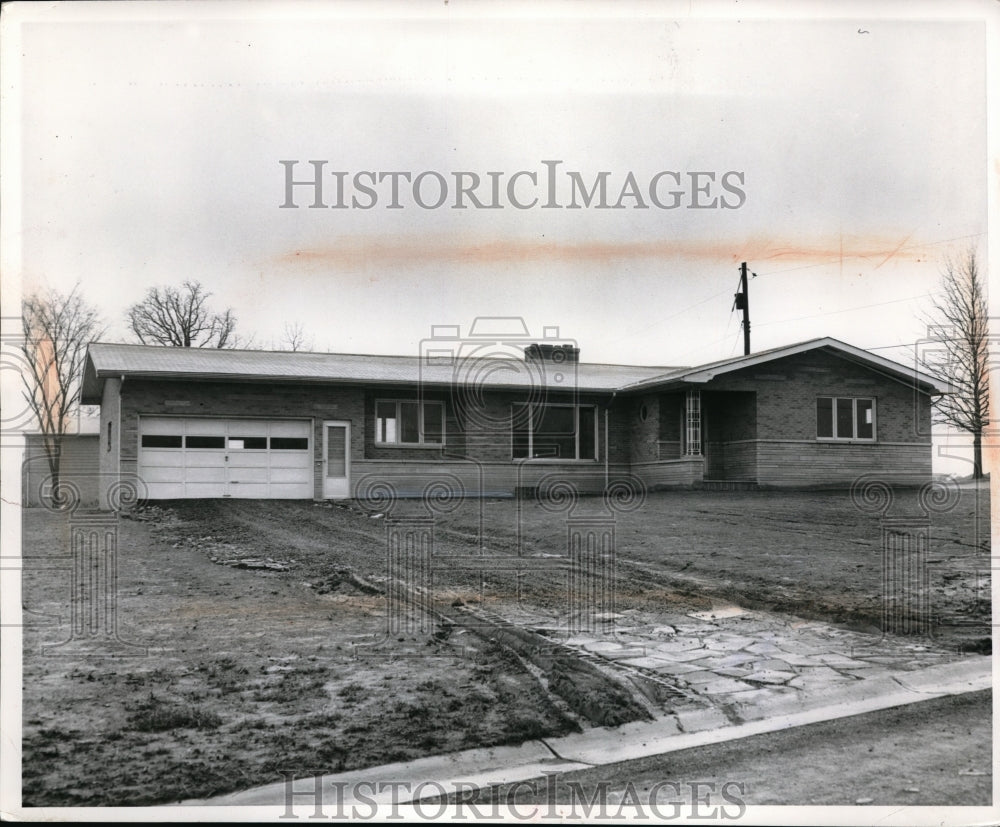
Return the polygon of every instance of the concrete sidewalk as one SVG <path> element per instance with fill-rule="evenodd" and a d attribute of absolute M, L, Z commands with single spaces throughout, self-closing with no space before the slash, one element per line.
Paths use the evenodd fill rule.
<path fill-rule="evenodd" d="M 631 723 L 615 728 L 595 728 L 561 737 L 531 741 L 515 747 L 483 748 L 295 781 L 295 806 L 313 811 L 316 791 L 321 789 L 323 806 L 332 810 L 355 803 L 403 804 L 421 798 L 540 778 L 547 773 L 561 773 L 702 746 L 962 693 L 989 689 L 992 684 L 992 657 L 972 655 L 914 669 L 864 667 L 837 661 L 839 668 L 861 673 L 853 680 L 838 680 L 823 672 L 820 683 L 811 687 L 753 687 L 736 691 L 759 693 L 734 706 L 717 700 L 730 692 L 706 693 L 704 705 L 667 712 L 653 721 Z M 285 808 L 289 792 L 286 782 L 282 782 L 205 800 L 184 801 L 181 805 L 266 806 Z M 822 659 L 822 651 L 801 668 L 830 668 Z M 880 649 L 913 646 L 904 642 L 884 641 Z M 616 641 L 627 648 L 628 639 Z M 794 674 L 782 680 L 793 681 Z"/>

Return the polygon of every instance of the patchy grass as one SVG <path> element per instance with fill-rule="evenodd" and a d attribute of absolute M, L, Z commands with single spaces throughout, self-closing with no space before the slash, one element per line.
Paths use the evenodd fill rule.
<path fill-rule="evenodd" d="M 129 728 L 138 732 L 168 732 L 179 729 L 216 729 L 222 725 L 222 718 L 214 711 L 196 706 L 184 705 L 160 698 L 151 693 L 148 699 L 138 704 L 129 720 Z"/>

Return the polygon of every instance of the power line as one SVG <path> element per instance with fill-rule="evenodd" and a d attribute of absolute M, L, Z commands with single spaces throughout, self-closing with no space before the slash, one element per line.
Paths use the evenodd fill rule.
<path fill-rule="evenodd" d="M 864 349 L 868 350 L 873 350 L 895 349 L 902 348 L 913 348 L 917 346 L 914 344 L 899 344 L 895 345 L 891 345 L 872 347 L 868 347 Z"/>
<path fill-rule="evenodd" d="M 916 300 L 936 295 L 936 293 L 927 293 L 919 295 L 877 303 L 814 314 L 786 319 L 774 320 L 768 322 L 758 323 L 757 327 L 790 322 L 838 314 L 903 302 Z"/>
<path fill-rule="evenodd" d="M 607 344 L 613 344 L 646 332 L 651 329 L 667 322 L 704 304 L 729 292 L 728 290 L 723 290 L 662 319 L 656 321 L 639 330 L 633 331 L 623 336 L 613 340 L 607 341 Z"/>
<path fill-rule="evenodd" d="M 731 357 L 735 355 L 736 348 L 740 341 L 740 337 L 738 334 L 733 340 L 733 344 L 729 356 Z M 739 335 L 739 330 L 738 333 Z"/>

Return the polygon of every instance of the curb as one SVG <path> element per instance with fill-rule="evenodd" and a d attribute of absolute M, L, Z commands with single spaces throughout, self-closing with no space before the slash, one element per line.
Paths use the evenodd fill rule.
<path fill-rule="evenodd" d="M 733 724 L 715 708 L 689 710 L 651 722 L 634 722 L 614 728 L 601 727 L 555 738 L 530 741 L 515 747 L 480 748 L 336 774 L 296 779 L 293 794 L 313 807 L 319 790 L 329 790 L 330 805 L 344 806 L 357 800 L 348 791 L 364 787 L 362 804 L 405 804 L 421 798 L 540 778 L 549 773 L 562 773 L 684 750 L 871 712 L 947 696 L 989 689 L 992 685 L 992 657 L 974 656 L 961 662 L 936 665 L 922 670 L 863 680 L 823 696 L 821 703 L 810 707 L 808 700 L 792 701 L 782 698 L 767 706 L 768 717 Z M 286 781 L 208 799 L 183 801 L 172 806 L 270 806 L 286 808 L 290 799 Z"/>

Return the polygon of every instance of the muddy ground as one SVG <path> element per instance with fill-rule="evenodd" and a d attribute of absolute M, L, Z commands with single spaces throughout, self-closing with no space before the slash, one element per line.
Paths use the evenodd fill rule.
<path fill-rule="evenodd" d="M 600 676 L 541 671 L 487 630 L 449 622 L 461 608 L 514 609 L 527 628 L 564 625 L 573 611 L 566 598 L 566 573 L 551 563 L 565 556 L 570 521 L 582 518 L 613 520 L 617 549 L 616 611 L 698 610 L 723 600 L 876 630 L 881 617 L 881 528 L 877 518 L 859 511 L 845 492 L 684 492 L 651 494 L 638 510 L 609 512 L 601 499 L 581 499 L 572 513 L 547 503 L 501 500 L 367 505 L 261 501 L 196 501 L 155 504 L 119 521 L 118 627 L 121 640 L 145 648 L 128 657 L 106 658 L 43 647 L 69 636 L 69 518 L 39 510 L 24 512 L 24 603 L 23 798 L 26 806 L 150 804 L 210 796 L 279 780 L 282 772 L 333 772 L 484 745 L 509 743 L 642 716 L 649 712 Z M 989 641 L 989 506 L 986 490 L 964 489 L 954 507 L 931 518 L 930 572 L 936 635 L 945 645 L 982 651 Z M 435 593 L 441 614 L 393 618 L 387 608 L 386 522 L 433 516 Z M 901 504 L 903 516 L 921 516 L 915 501 Z"/>

